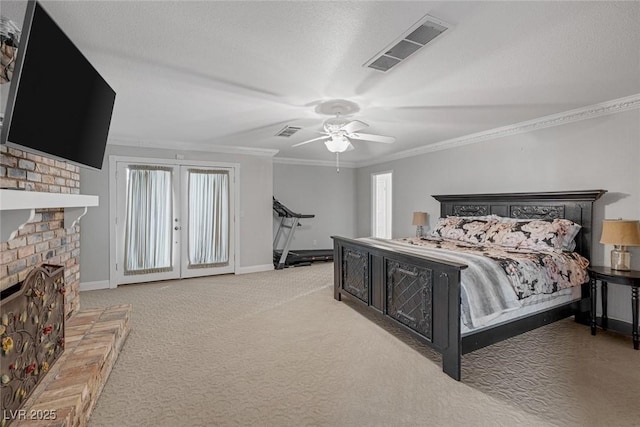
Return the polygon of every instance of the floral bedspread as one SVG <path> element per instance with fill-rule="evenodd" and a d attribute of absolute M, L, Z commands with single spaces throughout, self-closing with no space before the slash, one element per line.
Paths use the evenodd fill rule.
<path fill-rule="evenodd" d="M 542 251 L 543 250 L 520 249 L 478 245 L 459 241 L 431 238 L 403 238 L 394 240 L 400 243 L 432 249 L 440 249 L 484 256 L 494 260 L 505 272 L 519 300 L 538 294 L 550 294 L 562 289 L 583 284 L 588 280 L 587 268 L 589 261 L 575 252 L 565 252 L 551 249 Z"/>

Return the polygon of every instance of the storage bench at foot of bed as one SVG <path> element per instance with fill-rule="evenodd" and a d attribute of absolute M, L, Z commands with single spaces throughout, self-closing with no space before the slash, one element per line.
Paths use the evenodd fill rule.
<path fill-rule="evenodd" d="M 431 259 L 414 255 L 404 254 L 379 247 L 364 245 L 355 240 L 334 236 L 334 296 L 338 301 L 345 295 L 383 315 L 386 320 L 402 328 L 430 347 L 443 355 L 443 370 L 456 380 L 460 380 L 460 356 L 461 352 L 460 327 L 460 271 L 466 267 L 465 265 Z"/>

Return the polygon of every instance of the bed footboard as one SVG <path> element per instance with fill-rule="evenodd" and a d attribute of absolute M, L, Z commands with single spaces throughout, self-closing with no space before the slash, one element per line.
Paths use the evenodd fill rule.
<path fill-rule="evenodd" d="M 460 380 L 460 361 L 462 352 L 460 330 L 460 273 L 467 265 L 443 261 L 410 253 L 391 250 L 380 245 L 336 236 L 332 236 L 334 243 L 334 298 L 340 301 L 345 295 L 383 315 L 386 320 L 406 330 L 421 341 L 441 354 L 443 358 L 443 371 L 456 380 Z"/>

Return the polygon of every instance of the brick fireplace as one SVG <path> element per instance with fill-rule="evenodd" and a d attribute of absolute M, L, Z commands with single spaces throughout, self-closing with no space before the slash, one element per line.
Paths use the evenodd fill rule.
<path fill-rule="evenodd" d="M 65 317 L 69 318 L 79 310 L 79 297 L 78 293 L 80 280 L 79 262 L 80 248 L 80 226 L 64 229 L 64 209 L 38 209 L 34 217 L 20 229 L 12 239 L 0 243 L 0 290 L 4 290 L 24 280 L 31 269 L 43 263 L 65 266 L 64 280 L 67 293 L 65 300 Z M 0 145 L 0 188 L 19 188 L 28 191 L 75 194 L 80 194 L 80 178 L 78 166 Z"/>
<path fill-rule="evenodd" d="M 21 189 L 25 192 L 8 191 L 3 193 L 12 193 L 11 197 L 2 197 L 3 209 L 11 211 L 10 205 L 19 199 L 55 199 L 56 203 L 50 204 L 51 208 L 32 210 L 32 217 L 25 216 L 23 225 L 9 225 L 10 236 L 4 229 L 0 245 L 0 290 L 8 294 L 19 287 L 25 289 L 24 280 L 30 281 L 31 272 L 47 269 L 59 271 L 61 277 L 55 279 L 53 288 L 65 297 L 61 314 L 63 327 L 62 343 L 64 350 L 57 361 L 45 364 L 20 361 L 11 364 L 21 368 L 18 373 L 28 381 L 36 381 L 32 394 L 17 395 L 21 408 L 3 412 L 0 426 L 85 426 L 130 330 L 129 321 L 132 306 L 127 305 L 80 311 L 79 285 L 80 281 L 80 224 L 65 225 L 65 209 L 52 206 L 76 206 L 76 198 L 98 198 L 94 196 L 81 196 L 79 168 L 75 165 L 0 145 L 0 188 Z M 21 317 L 22 309 L 5 323 L 2 317 L 3 333 L 2 363 L 9 361 L 9 353 L 15 350 L 16 340 L 8 340 L 11 327 L 34 323 L 32 314 L 26 322 Z M 1 376 L 4 394 L 15 371 Z M 45 332 L 44 345 L 51 332 L 47 326 L 40 325 L 34 329 Z M 74 202 L 68 205 L 56 204 L 59 200 L 69 201 L 65 194 L 72 195 Z M 18 224 L 22 223 L 21 212 L 29 212 L 34 205 L 17 212 Z M 9 307 L 3 298 L 2 315 L 8 314 Z M 3 213 L 4 224 L 11 223 L 7 219 L 15 216 Z M 36 414 L 39 418 L 31 418 L 30 414 Z M 25 390 L 21 385 L 16 390 Z"/>

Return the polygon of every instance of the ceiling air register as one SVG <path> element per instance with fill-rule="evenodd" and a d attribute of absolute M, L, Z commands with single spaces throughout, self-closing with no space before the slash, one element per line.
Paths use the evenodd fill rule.
<path fill-rule="evenodd" d="M 411 55 L 435 39 L 446 31 L 451 26 L 442 21 L 429 15 L 427 15 L 413 26 L 399 39 L 393 42 L 388 46 L 364 64 L 364 66 L 382 72 L 386 72 L 406 59 Z"/>

